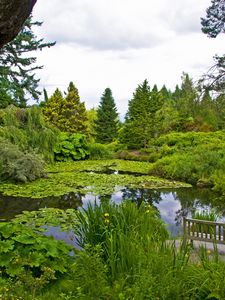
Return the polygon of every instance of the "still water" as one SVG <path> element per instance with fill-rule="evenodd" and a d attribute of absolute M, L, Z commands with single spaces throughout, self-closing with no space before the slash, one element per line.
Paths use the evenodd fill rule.
<path fill-rule="evenodd" d="M 0 195 L 0 220 L 10 220 L 16 215 L 25 210 L 37 210 L 40 208 L 51 207 L 64 209 L 86 207 L 88 202 L 97 203 L 106 199 L 110 199 L 117 203 L 129 199 L 136 202 L 139 204 L 143 201 L 152 205 L 159 211 L 161 218 L 166 224 L 172 236 L 177 236 L 181 231 L 181 225 L 183 216 L 190 216 L 197 211 L 213 211 L 221 217 L 217 220 L 224 221 L 225 213 L 225 199 L 219 199 L 218 196 L 211 191 L 207 189 L 182 188 L 176 189 L 159 189 L 155 190 L 145 189 L 132 189 L 125 187 L 117 187 L 117 191 L 111 195 L 103 196 L 99 197 L 89 193 L 85 195 L 75 193 L 71 193 L 58 197 L 51 197 L 39 199 L 21 198 L 4 196 Z"/>

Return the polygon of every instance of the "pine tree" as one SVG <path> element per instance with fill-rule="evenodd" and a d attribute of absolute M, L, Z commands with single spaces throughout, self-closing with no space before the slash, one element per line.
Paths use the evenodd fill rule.
<path fill-rule="evenodd" d="M 99 106 L 97 110 L 97 118 L 95 121 L 96 141 L 102 143 L 109 143 L 116 139 L 118 135 L 118 125 L 119 123 L 117 110 L 115 102 L 110 88 L 106 88 L 101 98 Z"/>
<path fill-rule="evenodd" d="M 225 33 L 225 4 L 224 0 L 212 0 L 211 2 L 211 6 L 207 8 L 206 12 L 206 16 L 205 18 L 201 18 L 202 31 L 210 37 L 215 38 L 220 33 Z"/>
<path fill-rule="evenodd" d="M 22 107 L 26 107 L 28 99 L 33 99 L 37 101 L 41 93 L 38 89 L 38 85 L 39 79 L 35 78 L 35 74 L 34 71 L 44 67 L 36 65 L 36 57 L 29 55 L 33 51 L 42 50 L 43 48 L 52 46 L 56 43 L 43 43 L 43 39 L 38 40 L 32 30 L 32 26 L 41 26 L 42 22 L 33 22 L 30 16 L 25 23 L 21 31 L 14 40 L 0 49 L 0 88 L 1 90 L 0 107 L 5 107 L 9 104 L 13 104 Z M 3 102 L 1 98 L 9 100 Z"/>

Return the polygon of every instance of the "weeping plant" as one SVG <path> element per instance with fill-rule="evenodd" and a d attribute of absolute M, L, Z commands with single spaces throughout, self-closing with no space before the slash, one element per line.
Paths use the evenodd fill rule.
<path fill-rule="evenodd" d="M 45 160 L 49 161 L 53 161 L 53 149 L 58 137 L 58 130 L 44 120 L 42 113 L 41 108 L 34 106 L 26 109 L 22 109 L 11 105 L 5 109 L 0 111 L 0 136 L 4 138 L 13 144 L 18 146 L 19 150 L 28 152 L 32 151 L 36 153 L 41 154 Z"/>

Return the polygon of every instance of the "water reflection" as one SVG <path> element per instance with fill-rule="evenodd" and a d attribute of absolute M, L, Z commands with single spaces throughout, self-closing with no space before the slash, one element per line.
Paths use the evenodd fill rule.
<path fill-rule="evenodd" d="M 34 211 L 40 208 L 61 208 L 59 209 L 75 208 L 75 209 L 82 206 L 82 195 L 77 193 L 69 193 L 63 196 L 53 197 L 49 197 L 37 199 L 26 198 L 16 197 L 4 196 L 0 195 L 0 220 L 9 220 L 18 214 L 25 210 L 30 211 Z"/>
<path fill-rule="evenodd" d="M 155 190 L 145 189 L 132 189 L 125 187 L 117 187 L 117 191 L 111 195 L 98 197 L 90 193 L 83 195 L 76 193 L 71 193 L 58 197 L 52 197 L 37 199 L 10 197 L 5 197 L 0 195 L 0 219 L 4 219 L 9 220 L 18 214 L 25 210 L 38 210 L 39 208 L 50 207 L 65 209 L 70 208 L 86 207 L 88 202 L 99 203 L 104 200 L 111 200 L 117 203 L 129 199 L 136 202 L 139 206 L 144 200 L 144 202 L 154 206 L 159 212 L 162 219 L 168 224 L 168 228 L 173 235 L 179 234 L 181 224 L 183 216 L 190 216 L 197 211 L 201 210 L 205 210 L 209 211 L 213 209 L 217 214 L 221 214 L 221 222 L 225 216 L 225 201 L 222 199 L 218 199 L 217 195 L 211 191 L 207 189 L 182 188 L 178 189 L 159 189 Z"/>

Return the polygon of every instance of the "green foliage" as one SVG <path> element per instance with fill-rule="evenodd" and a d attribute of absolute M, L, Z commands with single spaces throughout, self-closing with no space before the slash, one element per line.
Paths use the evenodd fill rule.
<path fill-rule="evenodd" d="M 193 219 L 204 220 L 211 221 L 215 221 L 215 223 L 218 219 L 218 214 L 217 214 L 212 210 L 213 211 L 208 212 L 210 211 L 199 211 L 195 212 L 192 216 Z"/>
<path fill-rule="evenodd" d="M 57 279 L 57 277 L 67 272 L 69 268 L 72 258 L 69 254 L 71 247 L 60 241 L 57 241 L 52 238 L 46 237 L 36 233 L 28 227 L 20 224 L 6 223 L 0 223 L 0 267 L 1 277 L 13 281 L 13 285 L 11 288 L 16 293 L 21 286 L 35 297 L 36 292 L 52 281 Z"/>
<path fill-rule="evenodd" d="M 43 43 L 43 39 L 38 40 L 32 30 L 32 26 L 41 26 L 42 22 L 33 22 L 30 16 L 26 21 L 20 33 L 16 36 L 14 40 L 6 45 L 1 49 L 0 64 L 0 108 L 5 108 L 8 104 L 13 104 L 21 107 L 25 107 L 29 98 L 35 99 L 37 101 L 41 93 L 38 90 L 38 85 L 39 79 L 35 78 L 35 74 L 34 71 L 44 67 L 36 65 L 36 57 L 31 56 L 31 52 L 41 50 L 46 47 L 51 47 L 56 43 Z"/>
<path fill-rule="evenodd" d="M 202 31 L 210 37 L 215 38 L 220 33 L 225 33 L 225 29 L 224 10 L 224 2 L 221 0 L 211 0 L 211 6 L 207 8 L 206 13 L 206 18 L 201 18 Z"/>
<path fill-rule="evenodd" d="M 198 251 L 194 250 L 187 244 L 175 245 L 174 241 L 168 240 L 168 234 L 155 209 L 151 206 L 143 204 L 139 207 L 131 201 L 126 201 L 118 205 L 110 203 L 104 198 L 100 205 L 88 205 L 87 209 L 79 211 L 70 210 L 65 213 L 59 210 L 49 209 L 24 214 L 18 217 L 14 222 L 0 224 L 0 295 L 4 300 L 20 299 L 31 300 L 35 299 L 39 300 L 56 299 L 62 300 L 123 299 L 134 299 L 138 300 L 151 299 L 172 299 L 176 300 L 185 299 L 224 299 L 225 295 L 225 263 L 218 253 L 215 246 L 213 253 L 202 246 Z M 46 224 L 52 226 L 51 219 L 53 217 L 53 224 L 64 224 L 66 228 L 71 229 L 70 221 L 75 218 L 76 222 L 72 224 L 75 233 L 84 249 L 75 251 L 75 256 L 68 255 L 72 248 L 63 243 L 37 233 L 42 231 L 41 227 Z M 25 225 L 21 225 L 22 221 Z"/>
<path fill-rule="evenodd" d="M 56 144 L 54 148 L 55 160 L 58 161 L 79 160 L 87 158 L 89 154 L 88 145 L 87 147 L 86 137 L 82 134 L 77 133 L 71 134 L 65 132 L 61 132 L 59 135 L 59 139 L 57 144 Z"/>
<path fill-rule="evenodd" d="M 89 110 L 87 110 L 87 133 L 86 133 L 88 141 L 92 143 L 94 142 L 96 134 L 95 127 L 95 122 L 97 118 L 97 111 L 93 108 Z"/>
<path fill-rule="evenodd" d="M 68 232 L 75 228 L 78 225 L 77 216 L 76 210 L 72 209 L 63 210 L 55 208 L 42 208 L 44 209 L 40 209 L 37 211 L 25 211 L 24 210 L 22 214 L 16 216 L 12 221 L 13 223 L 18 224 L 22 224 L 27 226 L 35 230 L 35 232 L 42 232 L 47 231 L 49 227 L 53 226 L 58 227 L 60 227 L 60 230 Z"/>
<path fill-rule="evenodd" d="M 101 100 L 99 106 L 97 110 L 97 117 L 95 121 L 96 141 L 100 143 L 109 143 L 113 141 L 117 138 L 118 134 L 119 121 L 118 120 L 118 115 L 115 102 L 110 88 L 106 88 L 101 98 Z"/>
<path fill-rule="evenodd" d="M 79 95 L 78 90 L 72 82 L 70 82 L 66 96 L 63 98 L 62 94 L 57 88 L 52 97 L 49 98 L 43 110 L 43 112 L 47 120 L 56 126 L 60 131 L 72 133 L 86 133 L 87 129 L 87 114 L 84 102 L 80 102 L 80 98 Z"/>
<path fill-rule="evenodd" d="M 154 243 L 165 240 L 168 236 L 168 234 L 161 221 L 157 216 L 156 211 L 150 206 L 146 207 L 142 205 L 138 208 L 136 204 L 130 201 L 126 201 L 119 205 L 110 203 L 107 201 L 102 201 L 100 205 L 94 204 L 94 206 L 90 204 L 88 205 L 87 209 L 83 209 L 78 215 L 81 224 L 76 233 L 79 244 L 83 247 L 85 244 L 96 245 L 100 244 L 103 250 L 103 257 L 110 269 L 110 274 L 113 281 L 121 275 L 119 274 L 132 274 L 138 266 L 138 257 L 144 249 L 147 251 L 149 245 L 153 246 Z"/>
<path fill-rule="evenodd" d="M 40 107 L 35 106 L 25 109 L 18 108 L 14 106 L 10 106 L 5 109 L 0 111 L 0 136 L 6 139 L 12 143 L 18 146 L 21 151 L 33 151 L 37 153 L 42 155 L 47 161 L 53 161 L 53 148 L 56 142 L 58 133 L 57 130 L 45 122 Z"/>
<path fill-rule="evenodd" d="M 129 102 L 128 107 L 128 111 L 126 115 L 125 123 L 120 133 L 119 138 L 121 142 L 126 144 L 129 148 L 133 149 L 137 149 L 141 147 L 146 147 L 148 143 L 151 138 L 158 134 L 159 130 L 159 123 L 156 116 L 157 111 L 160 110 L 163 104 L 163 94 L 155 89 L 151 90 L 146 79 L 143 84 L 139 85 L 134 94 L 133 93 L 133 98 Z"/>
<path fill-rule="evenodd" d="M 203 181 L 205 186 L 212 186 L 216 178 L 217 170 L 223 170 L 225 165 L 225 155 L 224 151 L 225 143 L 225 135 L 223 132 L 207 133 L 172 133 L 160 137 L 152 142 L 152 146 L 156 146 L 159 152 L 163 151 L 165 155 L 157 161 L 151 167 L 150 174 L 152 174 L 172 179 L 176 179 L 183 180 L 192 184 L 197 184 L 202 185 Z M 218 181 L 217 183 L 217 191 L 218 189 Z M 166 146 L 166 153 L 164 150 Z"/>
<path fill-rule="evenodd" d="M 110 148 L 106 145 L 98 143 L 91 143 L 93 144 L 89 144 L 88 148 L 90 153 L 89 158 L 94 160 L 99 159 L 109 159 L 113 157 L 113 153 Z"/>
<path fill-rule="evenodd" d="M 38 178 L 42 177 L 46 175 L 44 168 L 45 165 L 43 160 L 37 155 L 33 153 L 24 153 L 19 150 L 17 146 L 3 140 L 0 140 L 0 178 L 11 180 L 18 182 L 23 182 L 32 181 Z"/>

